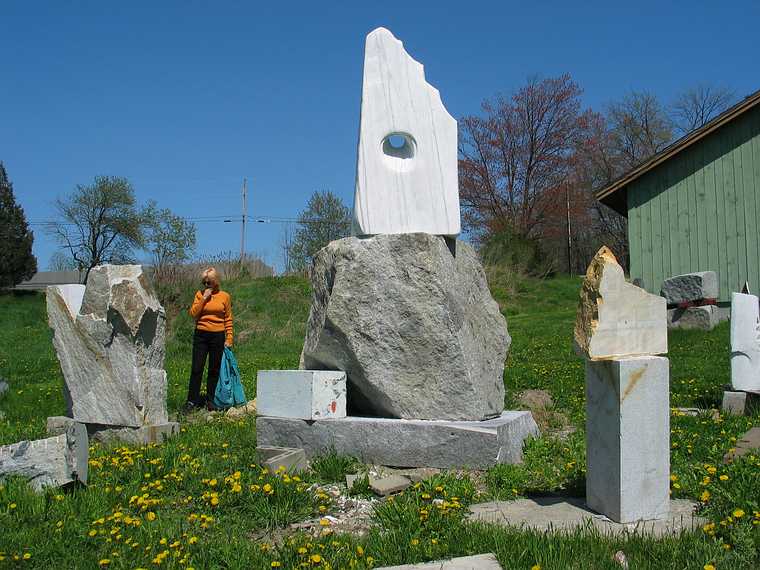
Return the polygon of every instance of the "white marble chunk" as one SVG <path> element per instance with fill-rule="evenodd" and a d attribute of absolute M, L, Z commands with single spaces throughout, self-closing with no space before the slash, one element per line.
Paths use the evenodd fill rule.
<path fill-rule="evenodd" d="M 597 253 L 588 267 L 582 287 L 574 334 L 576 353 L 593 360 L 599 360 L 641 355 L 667 354 L 667 312 L 665 298 L 650 293 L 626 281 L 623 269 L 618 263 L 614 255 L 605 245 Z"/>
<path fill-rule="evenodd" d="M 732 293 L 730 334 L 731 338 L 731 382 L 733 390 L 750 391 L 760 391 L 760 306 L 757 295 L 738 293 Z"/>
<path fill-rule="evenodd" d="M 438 90 L 426 82 L 423 66 L 408 55 L 402 44 L 387 28 L 377 28 L 368 35 L 366 40 L 354 210 L 354 232 L 359 235 L 410 233 L 425 233 L 453 236 L 460 234 L 457 150 L 457 123 L 444 107 Z"/>
<path fill-rule="evenodd" d="M 587 458 L 586 499 L 589 507 L 616 522 L 625 523 L 657 519 L 667 516 L 669 508 L 670 415 L 669 410 L 669 363 L 667 358 L 654 356 L 643 356 L 601 361 L 586 361 L 586 383 L 587 415 L 586 428 Z"/>
<path fill-rule="evenodd" d="M 257 415 L 310 420 L 346 417 L 346 373 L 340 371 L 294 370 L 270 370 L 257 372 Z"/>

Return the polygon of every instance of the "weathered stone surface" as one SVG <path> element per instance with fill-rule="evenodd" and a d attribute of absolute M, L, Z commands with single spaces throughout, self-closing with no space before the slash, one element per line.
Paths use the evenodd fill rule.
<path fill-rule="evenodd" d="M 270 472 L 275 473 L 281 470 L 287 472 L 297 472 L 306 470 L 307 466 L 307 462 L 306 455 L 303 449 L 261 445 L 256 448 L 257 457 L 262 466 L 267 468 Z"/>
<path fill-rule="evenodd" d="M 317 254 L 312 275 L 313 298 L 301 360 L 301 368 L 347 371 L 349 413 L 413 419 L 476 420 L 499 416 L 503 408 L 504 396 L 503 370 L 510 339 L 504 317 L 490 294 L 483 269 L 473 249 L 465 243 L 456 242 L 456 256 L 452 255 L 443 238 L 426 234 L 382 235 L 364 239 L 352 237 L 334 241 Z"/>
<path fill-rule="evenodd" d="M 19 476 L 28 479 L 31 486 L 38 490 L 48 486 L 60 487 L 76 482 L 87 483 L 89 450 L 87 431 L 82 424 L 75 423 L 68 426 L 67 430 L 61 435 L 33 441 L 22 441 L 18 443 L 0 447 L 0 480 L 9 476 Z"/>
<path fill-rule="evenodd" d="M 603 535 L 633 534 L 651 536 L 669 536 L 677 535 L 684 531 L 697 530 L 708 521 L 695 515 L 697 504 L 687 500 L 670 500 L 668 516 L 659 520 L 630 523 L 618 523 L 588 508 L 582 498 L 540 497 L 477 504 L 470 507 L 469 520 L 542 531 L 563 532 L 591 525 Z"/>
<path fill-rule="evenodd" d="M 387 496 L 402 491 L 411 486 L 412 482 L 407 478 L 400 475 L 394 474 L 389 476 L 378 478 L 370 476 L 369 479 L 369 487 L 374 493 L 380 496 Z"/>
<path fill-rule="evenodd" d="M 760 408 L 760 392 L 731 391 L 727 390 L 723 393 L 722 408 L 722 412 L 733 415 L 750 415 L 753 408 L 757 407 Z"/>
<path fill-rule="evenodd" d="M 152 443 L 162 443 L 179 432 L 180 427 L 177 422 L 169 422 L 162 424 L 155 424 L 136 427 L 117 427 L 99 424 L 84 424 L 66 416 L 47 417 L 47 435 L 58 435 L 65 432 L 74 424 L 84 425 L 90 440 L 106 444 L 117 442 L 135 445 L 146 445 Z"/>
<path fill-rule="evenodd" d="M 416 564 L 412 564 L 397 566 L 388 566 L 379 568 L 376 570 L 503 570 L 497 559 L 492 553 L 472 556 L 462 557 L 447 560 Z"/>
<path fill-rule="evenodd" d="M 669 502 L 670 448 L 669 363 L 665 357 L 632 357 L 623 359 L 586 362 L 586 434 L 587 456 L 586 495 L 588 507 L 618 522 L 625 523 L 663 518 L 668 514 Z"/>
<path fill-rule="evenodd" d="M 103 265 L 92 270 L 86 287 L 79 285 L 50 286 L 47 292 L 48 320 L 54 333 L 53 342 L 64 374 L 67 415 L 83 423 L 138 427 L 151 424 L 167 423 L 166 400 L 166 374 L 164 370 L 165 314 L 148 283 L 139 265 Z"/>
<path fill-rule="evenodd" d="M 367 463 L 403 467 L 437 467 L 441 468 L 460 467 L 485 468 L 500 463 L 519 463 L 522 459 L 522 449 L 525 438 L 538 436 L 538 429 L 530 413 L 522 411 L 506 411 L 499 418 L 478 422 L 463 422 L 354 417 L 309 421 L 288 418 L 258 417 L 256 422 L 258 444 L 303 448 L 310 458 L 333 449 L 339 453 L 352 455 Z"/>
<path fill-rule="evenodd" d="M 333 417 L 337 418 L 346 417 L 347 397 L 346 372 L 322 370 L 260 370 L 257 375 L 257 405 L 259 415 L 298 418 L 307 420 Z"/>
<path fill-rule="evenodd" d="M 666 303 L 664 298 L 650 294 L 636 286 L 626 282 L 623 270 L 610 250 L 603 246 L 596 254 L 588 268 L 581 292 L 574 334 L 576 352 L 593 360 L 609 359 L 619 357 L 667 353 Z"/>
<path fill-rule="evenodd" d="M 720 322 L 718 308 L 713 305 L 707 305 L 703 306 L 689 307 L 684 309 L 678 308 L 667 310 L 667 323 L 669 329 L 685 329 L 710 331 Z"/>
<path fill-rule="evenodd" d="M 388 29 L 378 28 L 368 35 L 366 41 L 354 209 L 354 232 L 361 235 L 425 232 L 431 234 L 454 236 L 460 234 L 460 211 L 458 185 L 457 122 L 444 108 L 438 91 L 426 82 L 422 65 L 410 57 L 399 40 Z M 400 143 L 394 146 L 394 138 Z"/>
<path fill-rule="evenodd" d="M 685 274 L 669 278 L 662 283 L 660 295 L 665 298 L 668 305 L 676 305 L 680 303 L 697 301 L 704 299 L 717 299 L 719 296 L 719 289 L 717 275 L 714 271 L 705 271 Z"/>
<path fill-rule="evenodd" d="M 256 413 L 257 409 L 257 400 L 254 398 L 253 400 L 249 400 L 245 405 L 234 407 L 229 408 L 225 413 L 225 417 L 232 419 L 236 419 L 244 417 L 244 416 Z"/>
<path fill-rule="evenodd" d="M 8 382 L 4 380 L 0 380 L 0 396 L 4 395 L 8 390 L 9 386 Z"/>
<path fill-rule="evenodd" d="M 760 392 L 760 307 L 757 296 L 749 294 L 733 293 L 731 304 L 731 322 L 730 326 L 731 342 L 731 384 L 733 389 L 739 391 L 753 391 Z"/>

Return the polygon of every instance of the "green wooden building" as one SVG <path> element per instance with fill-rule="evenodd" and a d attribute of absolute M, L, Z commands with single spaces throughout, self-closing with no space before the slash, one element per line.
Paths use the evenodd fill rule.
<path fill-rule="evenodd" d="M 731 292 L 739 291 L 746 280 L 755 295 L 760 289 L 760 90 L 700 128 L 687 135 L 597 193 L 597 198 L 628 218 L 631 279 L 640 278 L 649 292 L 658 293 L 665 278 L 690 272 L 713 270 L 719 275 L 720 302 L 729 302 Z"/>

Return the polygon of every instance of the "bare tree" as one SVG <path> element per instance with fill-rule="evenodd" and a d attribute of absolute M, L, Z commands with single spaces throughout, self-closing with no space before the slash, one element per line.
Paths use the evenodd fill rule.
<path fill-rule="evenodd" d="M 736 99 L 734 92 L 728 88 L 724 87 L 701 84 L 688 89 L 677 97 L 671 108 L 672 119 L 675 126 L 681 134 L 685 134 L 703 126 L 730 106 Z"/>
<path fill-rule="evenodd" d="M 465 227 L 476 237 L 484 238 L 506 228 L 524 237 L 533 238 L 540 237 L 554 211 L 555 193 L 565 182 L 573 167 L 573 156 L 580 140 L 584 138 L 592 113 L 581 109 L 579 86 L 567 74 L 559 77 L 540 80 L 534 77 L 511 97 L 501 95 L 482 104 L 483 115 L 466 117 L 460 121 L 459 162 L 460 197 L 463 205 Z"/>
<path fill-rule="evenodd" d="M 144 241 L 143 230 L 143 217 L 136 207 L 134 191 L 131 185 L 125 178 L 115 177 L 96 177 L 92 185 L 78 185 L 72 194 L 64 198 L 58 198 L 54 203 L 61 220 L 49 225 L 47 230 L 71 256 L 78 267 L 86 272 L 85 281 L 93 267 L 103 263 L 124 263 L 132 260 L 134 249 L 142 246 Z"/>
<path fill-rule="evenodd" d="M 656 97 L 652 93 L 632 91 L 620 101 L 609 104 L 606 115 L 610 137 L 611 164 L 625 171 L 637 166 L 667 146 L 673 139 L 673 131 L 672 124 L 664 108 Z"/>
<path fill-rule="evenodd" d="M 173 266 L 184 263 L 192 257 L 196 244 L 196 229 L 195 224 L 174 214 L 168 209 L 159 209 L 155 201 L 149 201 L 142 215 L 144 227 L 144 248 L 151 254 L 153 265 L 154 276 L 159 279 Z"/>

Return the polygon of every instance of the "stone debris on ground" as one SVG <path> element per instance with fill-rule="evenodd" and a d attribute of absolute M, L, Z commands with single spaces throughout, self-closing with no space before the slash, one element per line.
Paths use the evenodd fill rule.
<path fill-rule="evenodd" d="M 730 463 L 736 458 L 752 453 L 756 453 L 760 454 L 760 427 L 753 427 L 740 438 L 737 441 L 735 445 L 723 458 L 724 463 Z"/>
<path fill-rule="evenodd" d="M 225 417 L 232 419 L 238 419 L 248 415 L 255 414 L 257 410 L 257 402 L 255 398 L 253 400 L 249 400 L 245 405 L 229 408 L 225 413 Z"/>
<path fill-rule="evenodd" d="M 695 530 L 706 524 L 707 520 L 696 515 L 697 503 L 682 499 L 671 500 L 669 515 L 657 520 L 646 520 L 633 523 L 616 523 L 605 516 L 589 509 L 582 498 L 549 497 L 519 499 L 512 501 L 495 501 L 471 505 L 468 520 L 543 531 L 562 532 L 589 525 L 597 529 L 601 534 L 610 536 L 633 533 L 657 537 L 677 535 L 681 532 Z"/>
<path fill-rule="evenodd" d="M 698 330 L 709 331 L 714 329 L 720 321 L 720 312 L 717 306 L 713 305 L 706 305 L 702 306 L 695 306 L 683 308 L 676 308 L 668 309 L 667 314 L 667 323 L 669 329 L 675 329 Z"/>
<path fill-rule="evenodd" d="M 592 360 L 598 360 L 641 355 L 655 355 L 667 353 L 666 301 L 663 297 L 650 294 L 625 280 L 624 270 L 618 263 L 612 251 L 604 245 L 596 254 L 588 267 L 581 291 L 574 332 L 574 341 L 577 354 Z"/>
<path fill-rule="evenodd" d="M 705 271 L 703 272 L 695 272 L 672 277 L 664 281 L 661 287 L 660 295 L 665 298 L 668 305 L 675 305 L 706 300 L 713 300 L 719 298 L 719 289 L 717 275 L 715 271 Z"/>
<path fill-rule="evenodd" d="M 760 408 L 760 391 L 754 392 L 727 390 L 723 393 L 722 407 L 722 411 L 727 414 L 741 416 L 750 414 L 755 407 Z"/>
<path fill-rule="evenodd" d="M 565 414 L 554 410 L 554 403 L 550 393 L 544 390 L 538 389 L 526 389 L 517 396 L 517 401 L 520 406 L 526 408 L 531 411 L 533 418 L 538 426 L 541 433 L 551 433 L 556 436 L 564 438 L 576 431 L 576 429 Z"/>
<path fill-rule="evenodd" d="M 291 448 L 272 446 L 257 446 L 256 450 L 257 458 L 261 465 L 273 473 L 282 471 L 287 472 L 298 472 L 306 470 L 308 466 L 305 451 L 300 448 Z"/>
<path fill-rule="evenodd" d="M 288 527 L 294 531 L 304 531 L 316 537 L 331 533 L 349 533 L 360 536 L 365 535 L 372 525 L 372 518 L 375 506 L 380 499 L 374 498 L 354 497 L 346 496 L 341 485 L 319 485 L 315 484 L 308 489 L 315 493 L 323 493 L 332 498 L 332 506 L 328 515 L 292 524 Z"/>
<path fill-rule="evenodd" d="M 26 478 L 35 490 L 40 491 L 47 487 L 65 487 L 78 482 L 86 485 L 88 476 L 89 443 L 85 425 L 78 423 L 69 425 L 65 433 L 49 438 L 31 441 L 23 441 L 10 445 L 0 446 L 0 480 L 11 475 Z"/>
<path fill-rule="evenodd" d="M 167 377 L 164 367 L 166 324 L 166 315 L 140 265 L 100 265 L 90 272 L 86 285 L 68 285 L 50 286 L 47 290 L 47 307 L 49 323 L 53 331 L 53 343 L 64 375 L 67 416 L 79 422 L 124 427 L 165 424 L 168 420 L 166 407 Z"/>
<path fill-rule="evenodd" d="M 375 570 L 503 570 L 501 566 L 494 554 L 485 554 L 424 563 L 402 565 L 398 566 L 387 566 L 378 568 Z"/>
<path fill-rule="evenodd" d="M 8 391 L 9 387 L 9 386 L 8 382 L 4 379 L 0 379 L 0 396 L 2 396 Z"/>
<path fill-rule="evenodd" d="M 301 369 L 345 370 L 348 378 L 349 415 L 372 415 L 387 418 L 476 421 L 500 416 L 504 401 L 504 364 L 511 341 L 506 320 L 490 292 L 482 265 L 474 249 L 466 243 L 457 242 L 454 256 L 442 236 L 418 234 L 378 235 L 367 238 L 351 237 L 333 241 L 316 255 L 311 276 L 313 297 L 300 364 Z M 420 398 L 420 386 L 425 386 L 425 398 Z"/>

